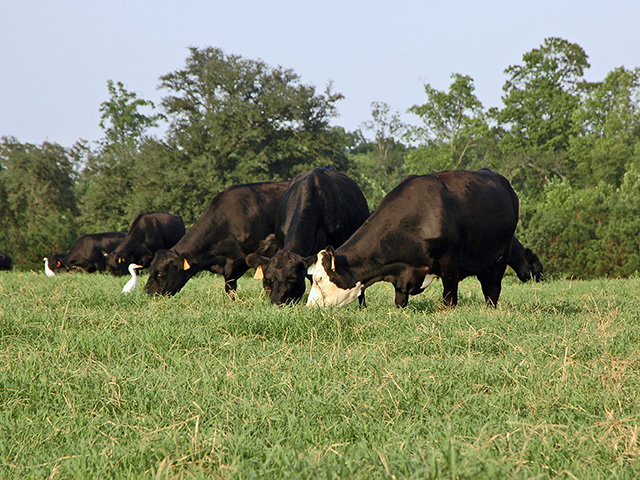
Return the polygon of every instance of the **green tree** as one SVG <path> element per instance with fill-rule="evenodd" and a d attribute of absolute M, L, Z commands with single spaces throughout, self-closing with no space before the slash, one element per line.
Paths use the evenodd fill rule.
<path fill-rule="evenodd" d="M 542 184 L 550 182 L 553 177 L 566 178 L 573 168 L 566 153 L 572 139 L 578 132 L 578 126 L 575 121 L 575 113 L 589 85 L 583 78 L 584 70 L 589 68 L 588 57 L 580 46 L 559 38 L 552 37 L 546 39 L 541 47 L 524 54 L 523 64 L 508 67 L 505 72 L 509 77 L 504 86 L 503 108 L 495 112 L 502 156 L 501 169 L 517 186 L 526 190 L 539 189 Z"/>
<path fill-rule="evenodd" d="M 158 126 L 158 122 L 163 118 L 161 114 L 155 113 L 145 114 L 140 111 L 145 108 L 154 110 L 155 106 L 153 102 L 139 98 L 136 93 L 127 91 L 122 83 L 109 80 L 107 86 L 110 98 L 101 104 L 100 108 L 101 116 L 100 127 L 104 129 L 105 136 L 102 146 L 111 147 L 116 146 L 120 147 L 137 146 L 144 138 L 149 129 Z"/>
<path fill-rule="evenodd" d="M 486 167 L 485 160 L 489 130 L 485 112 L 481 102 L 474 93 L 475 87 L 471 77 L 453 73 L 451 86 L 447 92 L 438 90 L 426 83 L 424 87 L 427 98 L 426 104 L 412 106 L 409 110 L 421 119 L 422 125 L 412 129 L 412 138 L 419 146 L 407 156 L 406 168 L 411 173 L 421 174 L 450 169 L 472 169 Z"/>
<path fill-rule="evenodd" d="M 6 160 L 0 162 L 0 252 L 7 253 L 14 258 L 17 252 L 21 252 L 26 250 L 22 237 L 20 233 L 18 224 L 7 198 L 7 193 L 5 185 L 6 181 L 6 167 L 3 165 Z"/>
<path fill-rule="evenodd" d="M 633 163 L 637 163 L 640 159 L 640 67 L 630 70 L 620 67 L 608 73 L 604 80 L 594 85 L 591 91 L 575 112 L 575 123 L 581 127 L 577 135 L 572 139 L 570 152 L 576 166 L 576 181 L 583 185 L 595 185 L 602 181 L 615 185 L 620 185 L 626 172 Z"/>
<path fill-rule="evenodd" d="M 370 208 L 374 209 L 385 195 L 398 184 L 405 174 L 403 167 L 408 148 L 401 142 L 409 127 L 401 119 L 399 112 L 392 112 L 390 106 L 383 102 L 372 102 L 372 119 L 361 124 L 364 130 L 373 132 L 374 140 L 370 141 L 361 136 L 358 147 L 352 154 L 354 170 L 353 175 L 360 184 L 369 202 Z"/>
<path fill-rule="evenodd" d="M 634 166 L 625 174 L 621 185 L 617 187 L 601 182 L 595 186 L 575 187 L 567 180 L 554 179 L 551 183 L 543 188 L 541 197 L 531 206 L 526 199 L 523 203 L 525 214 L 520 223 L 518 234 L 520 240 L 531 247 L 541 258 L 547 273 L 559 277 L 594 278 L 606 276 L 611 277 L 625 277 L 640 271 L 640 168 Z"/>
<path fill-rule="evenodd" d="M 158 126 L 158 122 L 162 119 L 162 115 L 153 112 L 155 105 L 150 101 L 139 98 L 136 93 L 127 91 L 121 82 L 114 83 L 111 79 L 107 84 L 110 98 L 100 105 L 101 119 L 100 125 L 103 129 L 105 135 L 96 151 L 84 147 L 82 153 L 84 168 L 79 180 L 79 193 L 80 221 L 83 231 L 99 232 L 127 229 L 131 221 L 140 211 L 132 207 L 136 196 L 140 194 L 140 190 L 135 187 L 139 184 L 139 171 L 138 164 L 142 145 L 153 140 L 146 134 L 149 129 Z M 150 109 L 149 113 L 142 112 Z"/>
<path fill-rule="evenodd" d="M 376 155 L 376 159 L 384 176 L 388 177 L 398 170 L 402 168 L 403 158 L 402 153 L 403 147 L 401 140 L 406 134 L 408 127 L 401 119 L 399 112 L 392 112 L 390 106 L 384 102 L 380 102 L 376 101 L 371 103 L 372 111 L 372 119 L 363 123 L 363 128 L 367 131 L 373 131 L 374 137 Z"/>
<path fill-rule="evenodd" d="M 2 226 L 10 231 L 5 234 L 17 266 L 34 268 L 44 255 L 66 249 L 77 238 L 76 217 L 78 213 L 74 191 L 75 176 L 72 158 L 66 149 L 57 144 L 46 142 L 39 146 L 31 144 L 22 144 L 14 138 L 2 137 L 0 144 L 0 208 L 2 208 Z"/>
<path fill-rule="evenodd" d="M 86 152 L 85 166 L 78 181 L 80 219 L 81 231 L 94 233 L 107 231 L 126 230 L 131 220 L 129 213 L 129 205 L 134 195 L 135 183 L 134 175 L 137 158 L 137 150 L 123 148 L 121 149 L 104 149 Z"/>
<path fill-rule="evenodd" d="M 217 188 L 221 185 L 257 180 L 290 178 L 294 173 L 316 166 L 330 163 L 345 171 L 348 166 L 345 151 L 346 144 L 342 130 L 329 128 L 329 120 L 336 115 L 335 103 L 344 97 L 331 91 L 330 84 L 323 95 L 317 94 L 315 87 L 302 84 L 298 75 L 291 70 L 270 67 L 263 62 L 226 54 L 220 49 L 209 47 L 201 49 L 192 47 L 184 68 L 162 76 L 160 87 L 170 92 L 161 102 L 170 120 L 168 143 L 183 152 L 183 162 L 194 164 L 189 173 L 197 174 L 204 186 Z"/>

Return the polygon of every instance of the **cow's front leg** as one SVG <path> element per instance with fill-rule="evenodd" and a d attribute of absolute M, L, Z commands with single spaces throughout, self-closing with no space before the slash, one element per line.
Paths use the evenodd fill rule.
<path fill-rule="evenodd" d="M 225 283 L 225 293 L 234 298 L 237 294 L 236 289 L 237 291 L 237 280 L 226 280 Z"/>
<path fill-rule="evenodd" d="M 443 298 L 445 305 L 452 307 L 456 306 L 458 299 L 459 267 L 458 256 L 453 253 L 449 253 L 440 259 L 440 264 L 441 278 L 443 282 Z"/>
<path fill-rule="evenodd" d="M 363 308 L 367 307 L 366 306 L 365 296 L 364 289 L 361 294 L 358 296 L 359 306 Z"/>
<path fill-rule="evenodd" d="M 409 297 L 408 293 L 407 293 L 396 288 L 395 295 L 395 305 L 398 307 L 406 307 L 408 303 L 408 297 Z"/>
<path fill-rule="evenodd" d="M 458 296 L 458 284 L 459 282 L 457 276 L 443 276 L 442 278 L 444 290 L 443 291 L 443 298 L 445 305 L 452 307 L 457 306 Z"/>
<path fill-rule="evenodd" d="M 493 267 L 486 272 L 477 275 L 478 278 L 481 284 L 482 290 L 485 297 L 486 304 L 496 308 L 501 291 L 501 283 L 506 265 L 498 264 Z"/>
<path fill-rule="evenodd" d="M 485 297 L 486 305 L 490 307 L 497 307 L 498 300 L 501 290 L 501 284 L 496 284 L 488 285 L 483 283 L 481 284 L 483 293 Z"/>

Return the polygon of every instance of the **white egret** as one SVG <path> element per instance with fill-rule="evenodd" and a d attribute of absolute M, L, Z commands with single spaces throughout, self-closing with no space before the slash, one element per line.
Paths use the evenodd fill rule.
<path fill-rule="evenodd" d="M 145 268 L 141 265 L 136 264 L 134 263 L 129 264 L 128 269 L 132 277 L 125 285 L 122 290 L 123 293 L 129 293 L 134 291 L 137 285 L 137 274 L 136 270 L 140 268 Z"/>
<path fill-rule="evenodd" d="M 49 277 L 53 277 L 56 275 L 54 271 L 53 272 L 49 266 L 49 262 L 47 257 L 43 258 L 44 262 L 45 274 Z"/>

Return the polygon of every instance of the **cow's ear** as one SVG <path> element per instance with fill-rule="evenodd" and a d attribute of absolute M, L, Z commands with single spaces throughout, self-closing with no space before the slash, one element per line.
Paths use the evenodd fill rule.
<path fill-rule="evenodd" d="M 315 273 L 316 264 L 317 260 L 317 255 L 313 255 L 303 259 L 303 264 L 307 271 L 307 274 L 311 276 Z"/>
<path fill-rule="evenodd" d="M 525 260 L 529 261 L 532 259 L 533 255 L 533 253 L 531 249 L 527 248 L 525 248 L 524 252 L 524 256 Z"/>
<path fill-rule="evenodd" d="M 245 261 L 248 266 L 257 269 L 255 273 L 254 278 L 259 279 L 264 279 L 264 270 L 269 263 L 270 258 L 262 256 L 256 253 L 251 253 L 246 257 Z"/>
<path fill-rule="evenodd" d="M 330 261 L 330 269 L 331 271 L 335 271 L 335 255 L 334 250 L 332 246 L 327 246 L 324 251 L 325 255 L 327 256 Z"/>
<path fill-rule="evenodd" d="M 275 234 L 270 234 L 263 240 L 259 244 L 256 250 L 256 253 L 262 256 L 273 257 L 277 251 L 278 247 Z"/>
<path fill-rule="evenodd" d="M 182 267 L 185 271 L 190 269 L 191 267 L 191 266 L 185 257 L 183 260 L 183 262 Z"/>
<path fill-rule="evenodd" d="M 246 256 L 245 261 L 247 265 L 252 268 L 256 268 L 261 265 L 263 269 L 268 265 L 270 259 L 256 253 L 252 253 Z"/>

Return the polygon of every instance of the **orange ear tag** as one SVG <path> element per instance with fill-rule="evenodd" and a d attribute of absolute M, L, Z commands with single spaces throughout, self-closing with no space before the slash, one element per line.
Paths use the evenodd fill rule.
<path fill-rule="evenodd" d="M 183 262 L 183 270 L 187 270 L 191 268 L 191 267 L 186 258 L 185 258 Z"/>
<path fill-rule="evenodd" d="M 261 265 L 259 265 L 256 269 L 254 277 L 256 279 L 263 279 L 264 277 L 264 275 L 263 270 Z"/>

